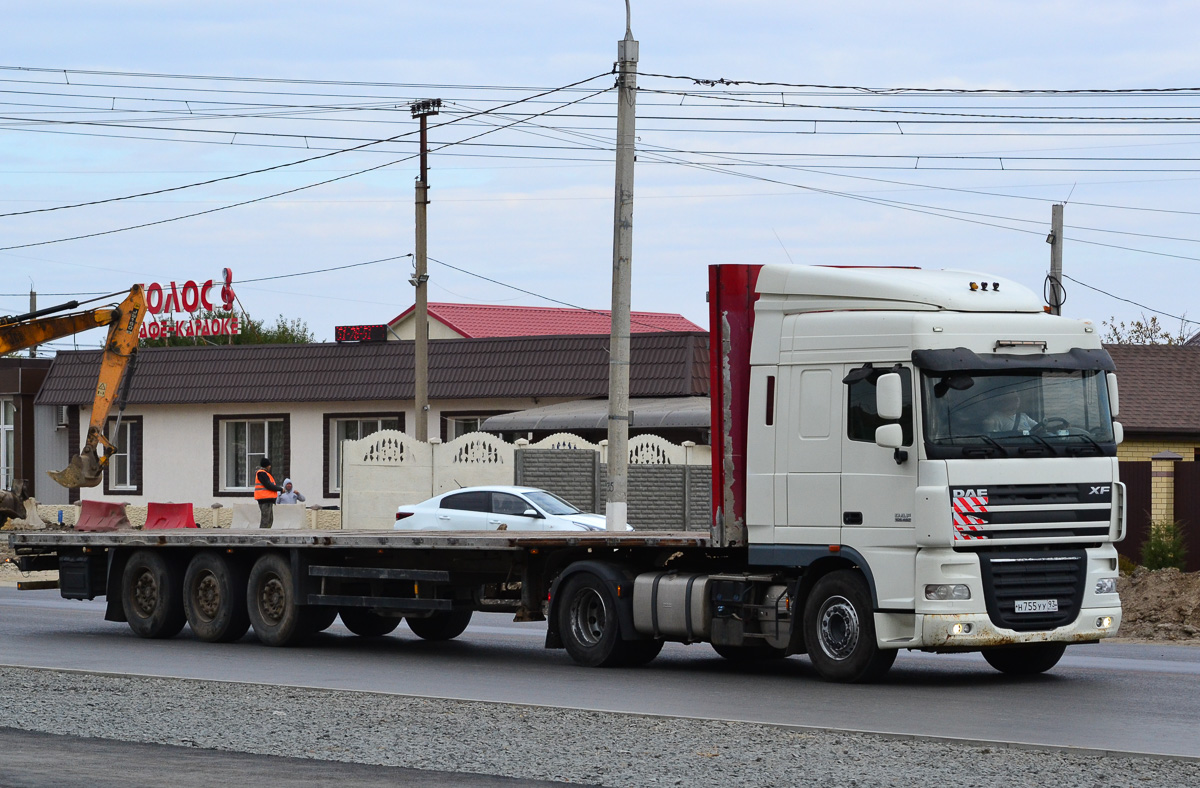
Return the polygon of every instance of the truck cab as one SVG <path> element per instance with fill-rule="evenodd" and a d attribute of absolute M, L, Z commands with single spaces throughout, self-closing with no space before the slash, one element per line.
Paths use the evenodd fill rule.
<path fill-rule="evenodd" d="M 743 266 L 733 281 L 754 282 L 746 299 L 725 299 L 748 307 L 744 314 L 720 316 L 722 343 L 726 418 L 741 386 L 745 389 L 745 455 L 739 456 L 732 422 L 720 440 L 725 458 L 720 527 L 727 539 L 745 538 L 751 566 L 800 569 L 796 592 L 805 605 L 806 648 L 814 662 L 845 660 L 852 640 L 871 640 L 877 674 L 901 647 L 948 651 L 981 650 L 993 665 L 1010 672 L 1039 672 L 1054 664 L 1067 643 L 1092 642 L 1114 635 L 1121 621 L 1115 543 L 1124 537 L 1124 489 L 1118 479 L 1116 448 L 1122 436 L 1113 363 L 1091 323 L 1047 314 L 1032 292 L 1013 282 L 978 273 L 919 269 Z M 834 599 L 811 599 L 821 577 L 837 571 L 856 578 L 870 609 L 860 609 L 845 588 Z M 737 344 L 750 340 L 746 366 L 737 364 Z M 744 498 L 737 500 L 739 475 L 745 479 Z"/>

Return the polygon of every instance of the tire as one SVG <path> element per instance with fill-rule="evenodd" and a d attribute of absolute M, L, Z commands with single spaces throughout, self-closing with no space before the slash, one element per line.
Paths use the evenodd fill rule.
<path fill-rule="evenodd" d="M 138 550 L 131 555 L 125 566 L 122 577 L 122 605 L 128 623 L 132 631 L 140 637 L 162 639 L 173 637 L 180 632 L 186 622 L 183 605 L 181 586 L 181 572 L 158 551 Z"/>
<path fill-rule="evenodd" d="M 605 582 L 595 575 L 587 572 L 580 572 L 567 580 L 558 596 L 559 600 L 556 615 L 561 639 L 564 647 L 574 662 L 585 667 L 631 666 L 644 664 L 656 657 L 663 647 L 663 641 L 646 639 L 623 640 L 616 600 Z"/>
<path fill-rule="evenodd" d="M 183 607 L 189 626 L 200 640 L 208 642 L 230 642 L 240 639 L 249 629 L 250 621 L 246 603 L 247 578 L 244 571 L 217 553 L 203 552 L 196 555 L 189 564 L 183 582 Z"/>
<path fill-rule="evenodd" d="M 338 609 L 330 606 L 309 606 L 302 609 L 306 623 L 306 630 L 311 634 L 319 633 L 328 629 L 338 617 Z"/>
<path fill-rule="evenodd" d="M 762 641 L 754 641 L 741 646 L 733 646 L 712 644 L 714 651 L 723 658 L 735 662 L 744 662 L 762 660 L 776 660 L 786 658 L 786 649 L 773 647 Z"/>
<path fill-rule="evenodd" d="M 379 637 L 389 634 L 396 629 L 402 620 L 400 616 L 391 617 L 380 615 L 367 608 L 353 607 L 341 608 L 339 612 L 343 625 L 355 635 L 368 638 Z"/>
<path fill-rule="evenodd" d="M 850 683 L 877 681 L 889 670 L 896 657 L 897 651 L 878 649 L 870 593 L 866 581 L 858 571 L 840 570 L 821 577 L 810 592 L 804 607 L 804 634 L 809 658 L 820 676 L 827 681 Z"/>
<path fill-rule="evenodd" d="M 1033 644 L 983 649 L 982 653 L 986 661 L 995 669 L 1008 675 L 1033 675 L 1046 672 L 1057 664 L 1065 651 L 1066 643 L 1039 643 Z"/>
<path fill-rule="evenodd" d="M 296 604 L 292 569 L 287 558 L 277 553 L 268 553 L 258 558 L 250 573 L 247 586 L 247 606 L 250 620 L 256 636 L 266 646 L 286 646 L 298 642 L 310 633 L 310 619 L 303 608 Z"/>
<path fill-rule="evenodd" d="M 421 639 L 432 641 L 444 641 L 454 639 L 463 633 L 471 620 L 472 610 L 453 610 L 448 612 L 437 612 L 426 618 L 420 618 L 410 617 L 406 619 L 410 630 Z"/>

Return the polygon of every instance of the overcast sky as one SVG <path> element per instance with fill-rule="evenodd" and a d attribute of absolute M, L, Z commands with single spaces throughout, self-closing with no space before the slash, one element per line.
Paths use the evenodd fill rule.
<path fill-rule="evenodd" d="M 614 101 L 611 70 L 625 22 L 623 2 L 206 2 L 45 2 L 8 7 L 0 36 L 0 204 L 6 214 L 150 192 L 285 164 L 269 172 L 99 205 L 0 217 L 0 314 L 24 311 L 32 284 L 42 305 L 67 299 L 51 293 L 108 293 L 141 283 L 208 279 L 229 266 L 241 304 L 255 318 L 302 317 L 319 339 L 332 339 L 334 325 L 385 322 L 412 304 L 409 258 L 269 281 L 248 281 L 408 255 L 413 249 L 413 137 L 293 165 L 313 156 L 413 132 L 408 102 L 434 96 L 448 102 L 431 133 L 430 300 L 609 308 L 612 248 Z M 1168 314 L 1200 320 L 1194 304 L 1200 251 L 1200 92 L 1090 94 L 888 94 L 800 87 L 1103 90 L 1200 87 L 1200 10 L 1192 2 L 816 3 L 633 1 L 633 31 L 641 50 L 633 263 L 634 309 L 680 313 L 704 325 L 705 266 L 716 262 L 879 265 L 967 268 L 1007 276 L 1041 292 L 1051 253 L 1046 241 L 1053 201 L 1067 200 L 1064 272 L 1082 283 Z M 1065 315 L 1136 320 L 1142 308 L 1068 280 Z M 714 87 L 652 74 L 788 84 Z M 342 180 L 269 199 L 263 197 L 342 176 Z"/>

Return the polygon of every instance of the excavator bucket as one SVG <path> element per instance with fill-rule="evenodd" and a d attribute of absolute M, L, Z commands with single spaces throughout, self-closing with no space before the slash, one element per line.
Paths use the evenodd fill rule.
<path fill-rule="evenodd" d="M 83 452 L 72 457 L 66 468 L 60 471 L 48 471 L 48 475 L 59 484 L 66 488 L 93 487 L 99 485 L 102 480 L 103 467 L 94 446 L 85 448 Z"/>

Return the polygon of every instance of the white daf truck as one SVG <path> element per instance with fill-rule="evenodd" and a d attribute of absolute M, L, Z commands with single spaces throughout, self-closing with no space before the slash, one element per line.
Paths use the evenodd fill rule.
<path fill-rule="evenodd" d="M 1125 535 L 1125 495 L 1117 473 L 1117 386 L 1112 363 L 1091 323 L 1047 315 L 1032 292 L 1010 281 L 974 273 L 910 269 L 724 265 L 709 268 L 714 518 L 709 533 L 495 531 L 491 532 L 365 531 L 346 521 L 340 531 L 177 530 L 88 533 L 13 533 L 9 538 L 23 570 L 59 569 L 61 594 L 68 598 L 108 597 L 106 619 L 125 622 L 143 638 L 172 637 L 187 624 L 201 641 L 237 641 L 250 629 L 267 645 L 286 646 L 330 626 L 337 616 L 356 635 L 375 638 L 392 632 L 404 618 L 416 636 L 440 641 L 462 634 L 474 610 L 514 612 L 516 620 L 547 620 L 547 647 L 564 649 L 582 666 L 633 665 L 652 661 L 666 641 L 707 643 L 729 659 L 771 659 L 806 653 L 820 676 L 833 681 L 869 681 L 885 674 L 899 650 L 980 651 L 1001 672 L 1038 674 L 1055 666 L 1067 645 L 1114 636 L 1121 622 L 1115 543 Z"/>

